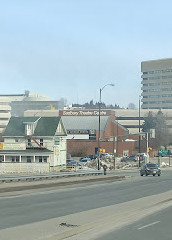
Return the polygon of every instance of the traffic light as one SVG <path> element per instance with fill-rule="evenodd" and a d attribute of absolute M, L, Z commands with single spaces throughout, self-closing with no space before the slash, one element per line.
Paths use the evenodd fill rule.
<path fill-rule="evenodd" d="M 152 151 L 152 149 L 153 148 L 149 147 L 147 148 L 147 152 Z"/>
<path fill-rule="evenodd" d="M 105 153 L 105 149 L 100 148 L 100 152 L 103 153 Z"/>

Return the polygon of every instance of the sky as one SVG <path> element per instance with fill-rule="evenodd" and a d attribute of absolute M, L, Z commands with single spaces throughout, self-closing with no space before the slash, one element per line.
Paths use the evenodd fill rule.
<path fill-rule="evenodd" d="M 98 102 L 100 89 L 107 84 L 112 83 L 116 86 L 108 86 L 103 89 L 102 94 L 102 102 L 115 105 L 126 108 L 129 103 L 134 103 L 137 107 L 141 90 L 141 62 L 144 61 L 172 57 L 172 17 L 171 13 L 172 5 L 172 0 L 146 0 L 142 1 L 136 0 L 23 0 L 0 0 L 0 94 L 22 94 L 26 90 L 47 95 L 53 100 L 66 99 L 68 104 L 77 103 L 81 104 L 92 101 Z"/>

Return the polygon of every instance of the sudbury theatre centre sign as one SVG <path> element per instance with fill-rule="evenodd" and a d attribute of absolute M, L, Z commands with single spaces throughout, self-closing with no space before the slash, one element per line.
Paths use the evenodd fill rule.
<path fill-rule="evenodd" d="M 64 111 L 59 111 L 61 117 L 62 116 L 98 116 L 99 114 L 99 110 L 62 110 Z M 100 113 L 101 116 L 106 116 L 110 115 L 110 113 L 107 109 L 107 111 L 105 110 L 101 110 Z"/>

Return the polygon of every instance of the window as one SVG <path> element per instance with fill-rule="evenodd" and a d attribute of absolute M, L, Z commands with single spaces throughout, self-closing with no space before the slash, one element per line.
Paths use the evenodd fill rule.
<path fill-rule="evenodd" d="M 172 91 L 172 88 L 162 88 L 162 91 Z"/>
<path fill-rule="evenodd" d="M 44 157 L 44 162 L 47 162 L 47 157 Z"/>
<path fill-rule="evenodd" d="M 153 82 L 155 83 L 149 83 L 149 86 L 158 86 L 162 83 L 157 83 Z"/>
<path fill-rule="evenodd" d="M 162 103 L 172 103 L 172 100 L 165 100 L 167 101 L 163 101 Z"/>
<path fill-rule="evenodd" d="M 20 162 L 19 157 L 20 156 L 12 156 L 11 161 L 14 162 Z"/>
<path fill-rule="evenodd" d="M 171 85 L 172 84 L 171 80 L 170 82 L 162 82 L 162 85 Z"/>
<path fill-rule="evenodd" d="M 116 117 L 117 120 L 139 120 L 139 117 Z M 140 119 L 144 120 L 143 116 L 142 118 L 141 116 Z"/>
<path fill-rule="evenodd" d="M 40 139 L 40 145 L 43 146 L 43 139 Z"/>
<path fill-rule="evenodd" d="M 31 141 L 30 137 L 27 141 L 27 146 L 30 147 L 31 145 Z"/>
<path fill-rule="evenodd" d="M 149 98 L 159 98 L 161 96 L 159 95 L 150 95 Z"/>
<path fill-rule="evenodd" d="M 27 163 L 31 163 L 31 157 L 29 156 L 27 156 Z"/>
<path fill-rule="evenodd" d="M 27 123 L 25 126 L 25 131 L 26 135 L 32 135 L 34 131 L 33 132 L 34 127 L 33 129 L 33 123 Z"/>
<path fill-rule="evenodd" d="M 15 142 L 18 143 L 20 141 L 17 139 L 15 139 Z"/>
<path fill-rule="evenodd" d="M 149 92 L 157 92 L 162 90 L 158 88 L 156 89 L 150 89 Z"/>
<path fill-rule="evenodd" d="M 162 97 L 172 97 L 172 94 L 163 94 Z"/>
<path fill-rule="evenodd" d="M 160 101 L 150 101 L 149 104 L 159 104 L 163 102 Z"/>
<path fill-rule="evenodd" d="M 157 73 L 161 73 L 163 71 L 159 70 L 157 70 L 153 72 Z"/>
<path fill-rule="evenodd" d="M 161 79 L 160 78 L 162 77 L 150 77 L 149 80 Z"/>
<path fill-rule="evenodd" d="M 42 157 L 39 157 L 39 162 L 42 162 Z"/>

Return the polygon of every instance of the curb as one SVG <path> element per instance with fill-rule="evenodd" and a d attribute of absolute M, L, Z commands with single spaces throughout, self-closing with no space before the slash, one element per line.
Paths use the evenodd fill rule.
<path fill-rule="evenodd" d="M 104 176 L 106 177 L 97 178 L 97 177 L 85 179 L 82 179 L 80 178 L 73 181 L 71 179 L 71 181 L 67 179 L 67 181 L 63 181 L 55 182 L 51 183 L 51 182 L 44 183 L 40 183 L 32 182 L 35 184 L 30 185 L 26 185 L 27 183 L 23 183 L 26 184 L 22 186 L 9 186 L 1 188 L 0 189 L 0 193 L 10 192 L 19 191 L 29 190 L 33 189 L 48 188 L 56 187 L 61 186 L 69 186 L 75 184 L 81 184 L 93 182 L 96 182 L 101 181 L 99 182 L 106 181 L 113 181 L 113 180 L 117 181 L 124 180 L 125 178 L 125 176 Z"/>

